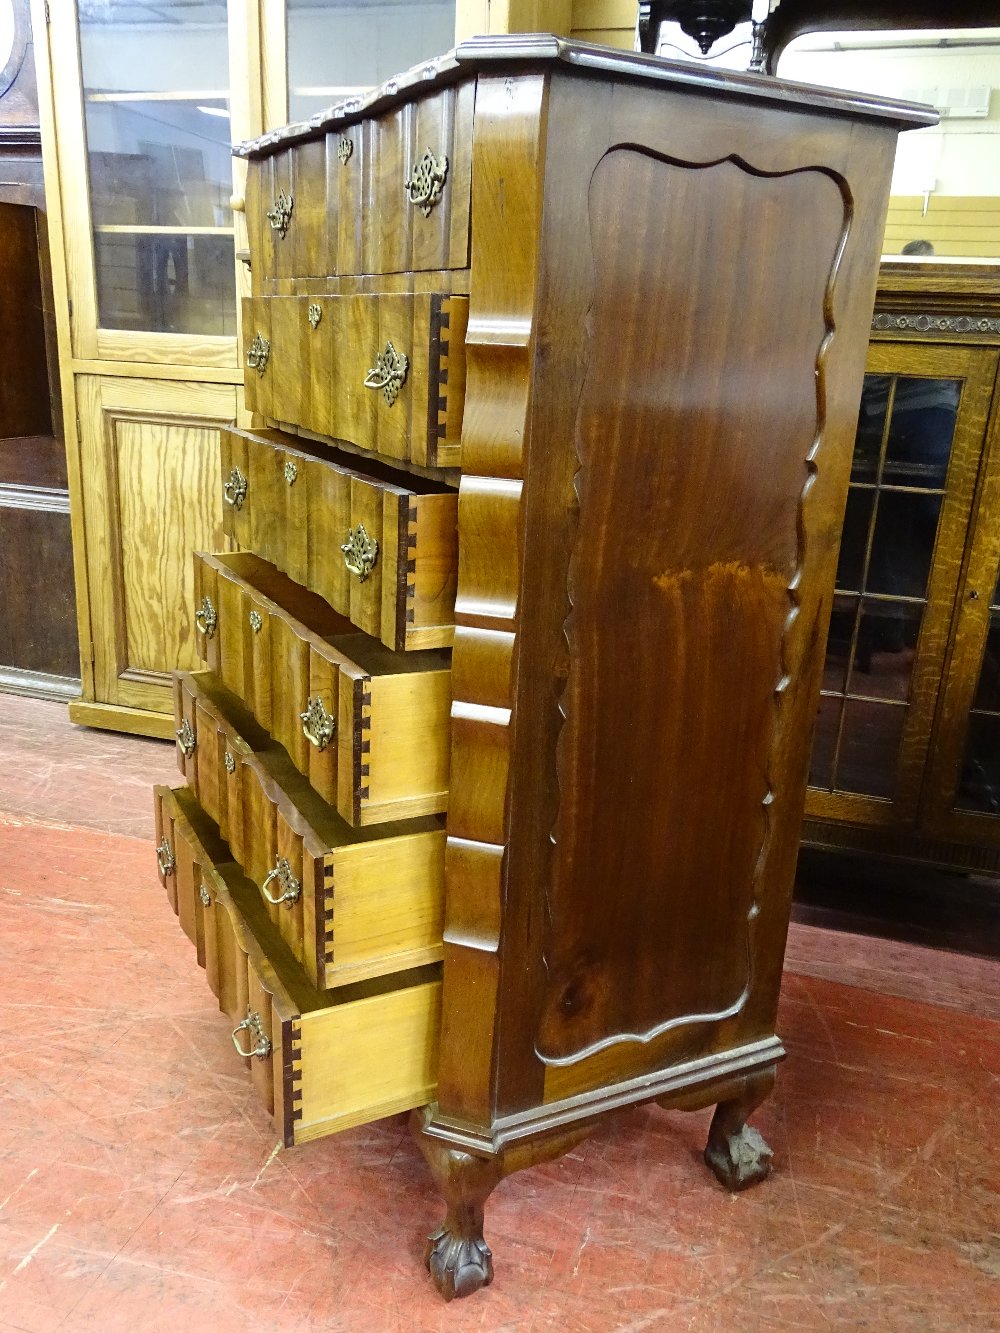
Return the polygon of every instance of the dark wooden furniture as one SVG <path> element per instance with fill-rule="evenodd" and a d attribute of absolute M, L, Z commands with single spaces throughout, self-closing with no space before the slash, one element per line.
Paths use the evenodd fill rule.
<path fill-rule="evenodd" d="M 197 620 L 210 673 L 178 680 L 178 743 L 193 792 L 159 793 L 162 877 L 288 1143 L 405 1106 L 448 1207 L 426 1262 L 445 1296 L 466 1295 L 493 1276 L 482 1228 L 486 1196 L 506 1173 L 564 1152 L 615 1107 L 655 1099 L 668 1108 L 717 1105 L 705 1158 L 725 1186 L 737 1190 L 768 1174 L 771 1152 L 745 1121 L 769 1090 L 784 1050 L 774 1028 L 814 709 L 896 133 L 934 113 L 532 36 L 471 42 L 351 103 L 245 146 L 253 295 L 244 312 L 248 400 L 267 429 L 228 433 L 222 471 L 228 533 L 259 560 L 240 569 L 203 558 Z M 345 617 L 400 668 L 411 660 L 426 701 L 392 716 L 362 684 L 348 748 L 322 773 L 286 725 L 295 712 L 316 749 L 346 724 L 344 670 L 321 664 L 325 616 Z M 447 812 L 389 824 L 370 804 L 388 737 L 420 726 L 451 744 Z M 442 990 L 431 936 L 404 945 L 385 928 L 362 964 L 337 954 L 361 913 L 404 926 L 407 890 L 428 921 L 444 908 Z M 431 677 L 452 638 L 450 719 L 428 703 Z M 412 756 L 394 772 L 418 784 Z M 345 886 L 338 857 L 356 864 Z"/>
<path fill-rule="evenodd" d="M 0 689 L 59 698 L 72 697 L 79 689 L 79 653 L 77 637 L 66 464 L 55 380 L 56 352 L 42 181 L 41 147 L 27 0 L 14 0 L 14 45 L 5 67 L 0 70 L 0 359 L 4 368 L 0 380 Z"/>
<path fill-rule="evenodd" d="M 998 489 L 1000 478 L 1000 287 L 994 266 L 894 264 L 884 266 L 878 290 L 813 754 L 804 837 L 807 844 L 969 870 L 1000 870 L 1000 708 L 996 688 L 1000 627 Z"/>

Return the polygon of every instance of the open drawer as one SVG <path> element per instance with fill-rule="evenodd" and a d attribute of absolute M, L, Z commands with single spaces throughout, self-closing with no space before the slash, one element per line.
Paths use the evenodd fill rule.
<path fill-rule="evenodd" d="M 200 943 L 198 956 L 221 1009 L 233 1024 L 233 1044 L 249 1071 L 262 1104 L 273 1114 L 286 1147 L 420 1105 L 434 1099 L 440 1014 L 440 968 L 433 965 L 323 993 L 310 986 L 262 910 L 256 892 L 226 855 L 217 832 L 189 791 L 154 788 L 161 874 L 187 933 Z"/>
<path fill-rule="evenodd" d="M 360 829 L 351 827 L 325 802 L 293 766 L 284 750 L 262 732 L 245 709 L 208 673 L 175 675 L 179 765 L 202 808 L 219 827 L 233 858 L 256 886 L 261 908 L 314 985 L 322 989 L 435 961 L 442 957 L 445 829 L 442 818 L 434 816 Z"/>
<path fill-rule="evenodd" d="M 358 628 L 395 650 L 449 647 L 453 642 L 458 550 L 457 537 L 458 494 L 454 488 L 337 450 L 316 448 L 314 453 L 289 436 L 275 431 L 244 431 L 226 427 L 220 431 L 225 532 L 244 550 L 252 551 L 315 592 Z"/>
<path fill-rule="evenodd" d="M 296 768 L 343 818 L 356 826 L 445 812 L 448 800 L 451 686 L 450 653 L 437 651 L 397 654 L 355 629 L 318 597 L 252 553 L 195 554 L 198 643 L 207 665 L 286 751 Z"/>

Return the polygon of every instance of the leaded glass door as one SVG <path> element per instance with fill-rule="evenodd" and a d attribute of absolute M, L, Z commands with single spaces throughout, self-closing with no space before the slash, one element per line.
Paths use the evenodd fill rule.
<path fill-rule="evenodd" d="M 970 508 L 975 490 L 997 357 L 991 348 L 929 347 L 915 343 L 876 343 L 871 347 L 862 398 L 812 754 L 808 815 L 879 825 L 915 825 L 949 639 L 954 599 L 962 566 Z"/>

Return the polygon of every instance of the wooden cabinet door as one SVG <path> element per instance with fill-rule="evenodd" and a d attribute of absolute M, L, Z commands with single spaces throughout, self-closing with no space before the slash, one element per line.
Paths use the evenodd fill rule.
<path fill-rule="evenodd" d="M 220 427 L 237 416 L 237 387 L 189 382 L 79 376 L 77 381 L 80 424 L 82 511 L 73 518 L 77 531 L 76 559 L 85 560 L 95 700 L 71 706 L 71 716 L 78 722 L 172 735 L 170 672 L 199 665 L 192 550 L 223 548 L 222 503 L 219 479 Z M 159 728 L 155 717 L 122 716 L 117 723 L 108 716 L 109 709 L 131 709 L 164 716 Z"/>
<path fill-rule="evenodd" d="M 807 811 L 810 817 L 897 828 L 916 827 L 941 681 L 946 664 L 953 611 L 997 365 L 997 351 L 985 347 L 876 342 L 870 348 L 842 538 L 825 666 L 813 743 Z"/>
<path fill-rule="evenodd" d="M 986 436 L 978 493 L 975 500 L 966 559 L 956 599 L 952 637 L 923 794 L 921 817 L 927 833 L 982 846 L 1000 846 L 1000 401 L 996 395 Z M 1000 354 L 992 353 L 994 368 Z"/>

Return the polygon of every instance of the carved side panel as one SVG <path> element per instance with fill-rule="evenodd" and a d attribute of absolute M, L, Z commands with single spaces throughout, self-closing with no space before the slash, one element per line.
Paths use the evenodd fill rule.
<path fill-rule="evenodd" d="M 570 1063 L 609 1045 L 647 1041 L 671 1028 L 738 1014 L 752 984 L 752 928 L 758 911 L 756 874 L 775 790 L 772 757 L 781 746 L 780 700 L 787 676 L 782 645 L 803 554 L 801 509 L 824 416 L 822 363 L 831 327 L 826 300 L 847 229 L 845 202 L 833 177 L 815 170 L 765 176 L 736 158 L 705 164 L 670 161 L 621 147 L 604 156 L 590 179 L 589 217 L 594 289 L 586 327 L 586 367 L 574 439 L 579 465 L 567 503 L 579 509 L 567 576 L 568 612 L 564 627 L 568 677 L 560 703 L 564 719 L 557 750 L 559 799 L 543 946 L 547 980 L 535 1045 L 546 1064 Z M 794 220 L 776 245 L 776 219 Z"/>

